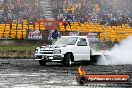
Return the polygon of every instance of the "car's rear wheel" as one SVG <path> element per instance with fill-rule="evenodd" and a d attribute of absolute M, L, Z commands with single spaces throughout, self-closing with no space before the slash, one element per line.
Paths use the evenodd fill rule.
<path fill-rule="evenodd" d="M 65 66 L 71 66 L 72 65 L 71 56 L 70 54 L 66 54 L 64 58 L 63 62 Z"/>
<path fill-rule="evenodd" d="M 42 60 L 39 60 L 39 64 L 42 66 L 46 66 L 46 61 Z"/>
<path fill-rule="evenodd" d="M 91 64 L 96 65 L 97 63 L 100 58 L 100 56 L 96 55 L 94 56 L 89 57 L 91 58 L 90 62 Z"/>

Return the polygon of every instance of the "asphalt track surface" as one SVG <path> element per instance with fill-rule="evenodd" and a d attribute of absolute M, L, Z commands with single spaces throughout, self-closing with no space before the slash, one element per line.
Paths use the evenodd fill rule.
<path fill-rule="evenodd" d="M 132 84 L 131 82 L 128 84 L 95 84 L 97 83 L 89 84 L 84 85 L 86 86 L 81 86 L 77 84 L 76 79 L 76 75 L 78 68 L 80 65 L 79 63 L 75 64 L 71 67 L 64 67 L 62 64 L 58 63 L 47 63 L 47 66 L 39 66 L 38 62 L 33 59 L 0 59 L 0 88 L 132 88 Z M 115 66 L 107 65 L 91 65 L 84 63 L 82 63 L 82 65 L 88 73 L 95 74 L 107 74 L 116 73 L 131 74 L 132 76 L 132 65 L 113 65 Z"/>

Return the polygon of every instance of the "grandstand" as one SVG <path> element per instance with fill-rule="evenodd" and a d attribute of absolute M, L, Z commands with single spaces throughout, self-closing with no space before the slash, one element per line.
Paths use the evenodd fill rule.
<path fill-rule="evenodd" d="M 115 2 L 114 0 L 106 0 L 104 3 L 104 0 L 40 0 L 42 1 L 36 0 L 18 0 L 17 2 L 13 2 L 13 0 L 8 0 L 5 2 L 3 2 L 3 6 L 5 6 L 3 10 L 2 15 L 0 18 L 0 39 L 26 40 L 30 30 L 31 31 L 37 30 L 43 32 L 47 30 L 51 30 L 58 29 L 61 33 L 64 32 L 72 32 L 93 33 L 98 33 L 100 41 L 104 41 L 119 42 L 129 36 L 132 36 L 132 27 L 129 25 L 132 23 L 131 18 L 131 9 L 129 9 L 130 11 L 126 13 L 124 13 L 128 7 L 129 8 L 132 6 L 129 4 L 132 0 L 127 0 L 127 2 L 123 3 L 123 0 L 117 4 L 120 6 L 114 10 L 115 6 L 112 2 Z M 126 8 L 121 10 L 119 7 L 123 7 Z M 8 9 L 10 8 L 8 6 L 12 7 L 12 9 Z M 109 1 L 111 1 L 111 3 L 108 4 Z M 20 9 L 15 9 L 18 8 Z"/>
<path fill-rule="evenodd" d="M 23 24 L 0 24 L 0 38 L 3 39 L 26 39 L 27 37 L 28 31 L 30 30 L 34 31 L 32 30 L 41 30 L 39 31 L 44 30 L 45 30 L 45 28 L 44 24 L 39 23 L 34 25 L 30 24 L 28 24 L 27 20 L 23 20 L 22 23 Z"/>

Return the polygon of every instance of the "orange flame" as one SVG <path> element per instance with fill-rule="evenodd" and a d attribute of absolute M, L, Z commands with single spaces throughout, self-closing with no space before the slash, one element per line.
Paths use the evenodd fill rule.
<path fill-rule="evenodd" d="M 82 76 L 86 75 L 86 73 L 84 69 L 84 67 L 83 69 L 81 65 L 78 70 L 79 74 Z"/>

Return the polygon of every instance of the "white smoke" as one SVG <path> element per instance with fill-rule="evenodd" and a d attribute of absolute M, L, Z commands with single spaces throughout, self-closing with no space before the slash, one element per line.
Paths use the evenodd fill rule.
<path fill-rule="evenodd" d="M 97 64 L 102 65 L 115 65 L 128 64 L 132 64 L 132 37 L 128 37 L 128 38 L 120 42 L 119 45 L 115 45 L 109 52 L 110 53 L 106 53 L 110 56 L 106 58 L 107 57 L 102 57 L 98 60 Z"/>

